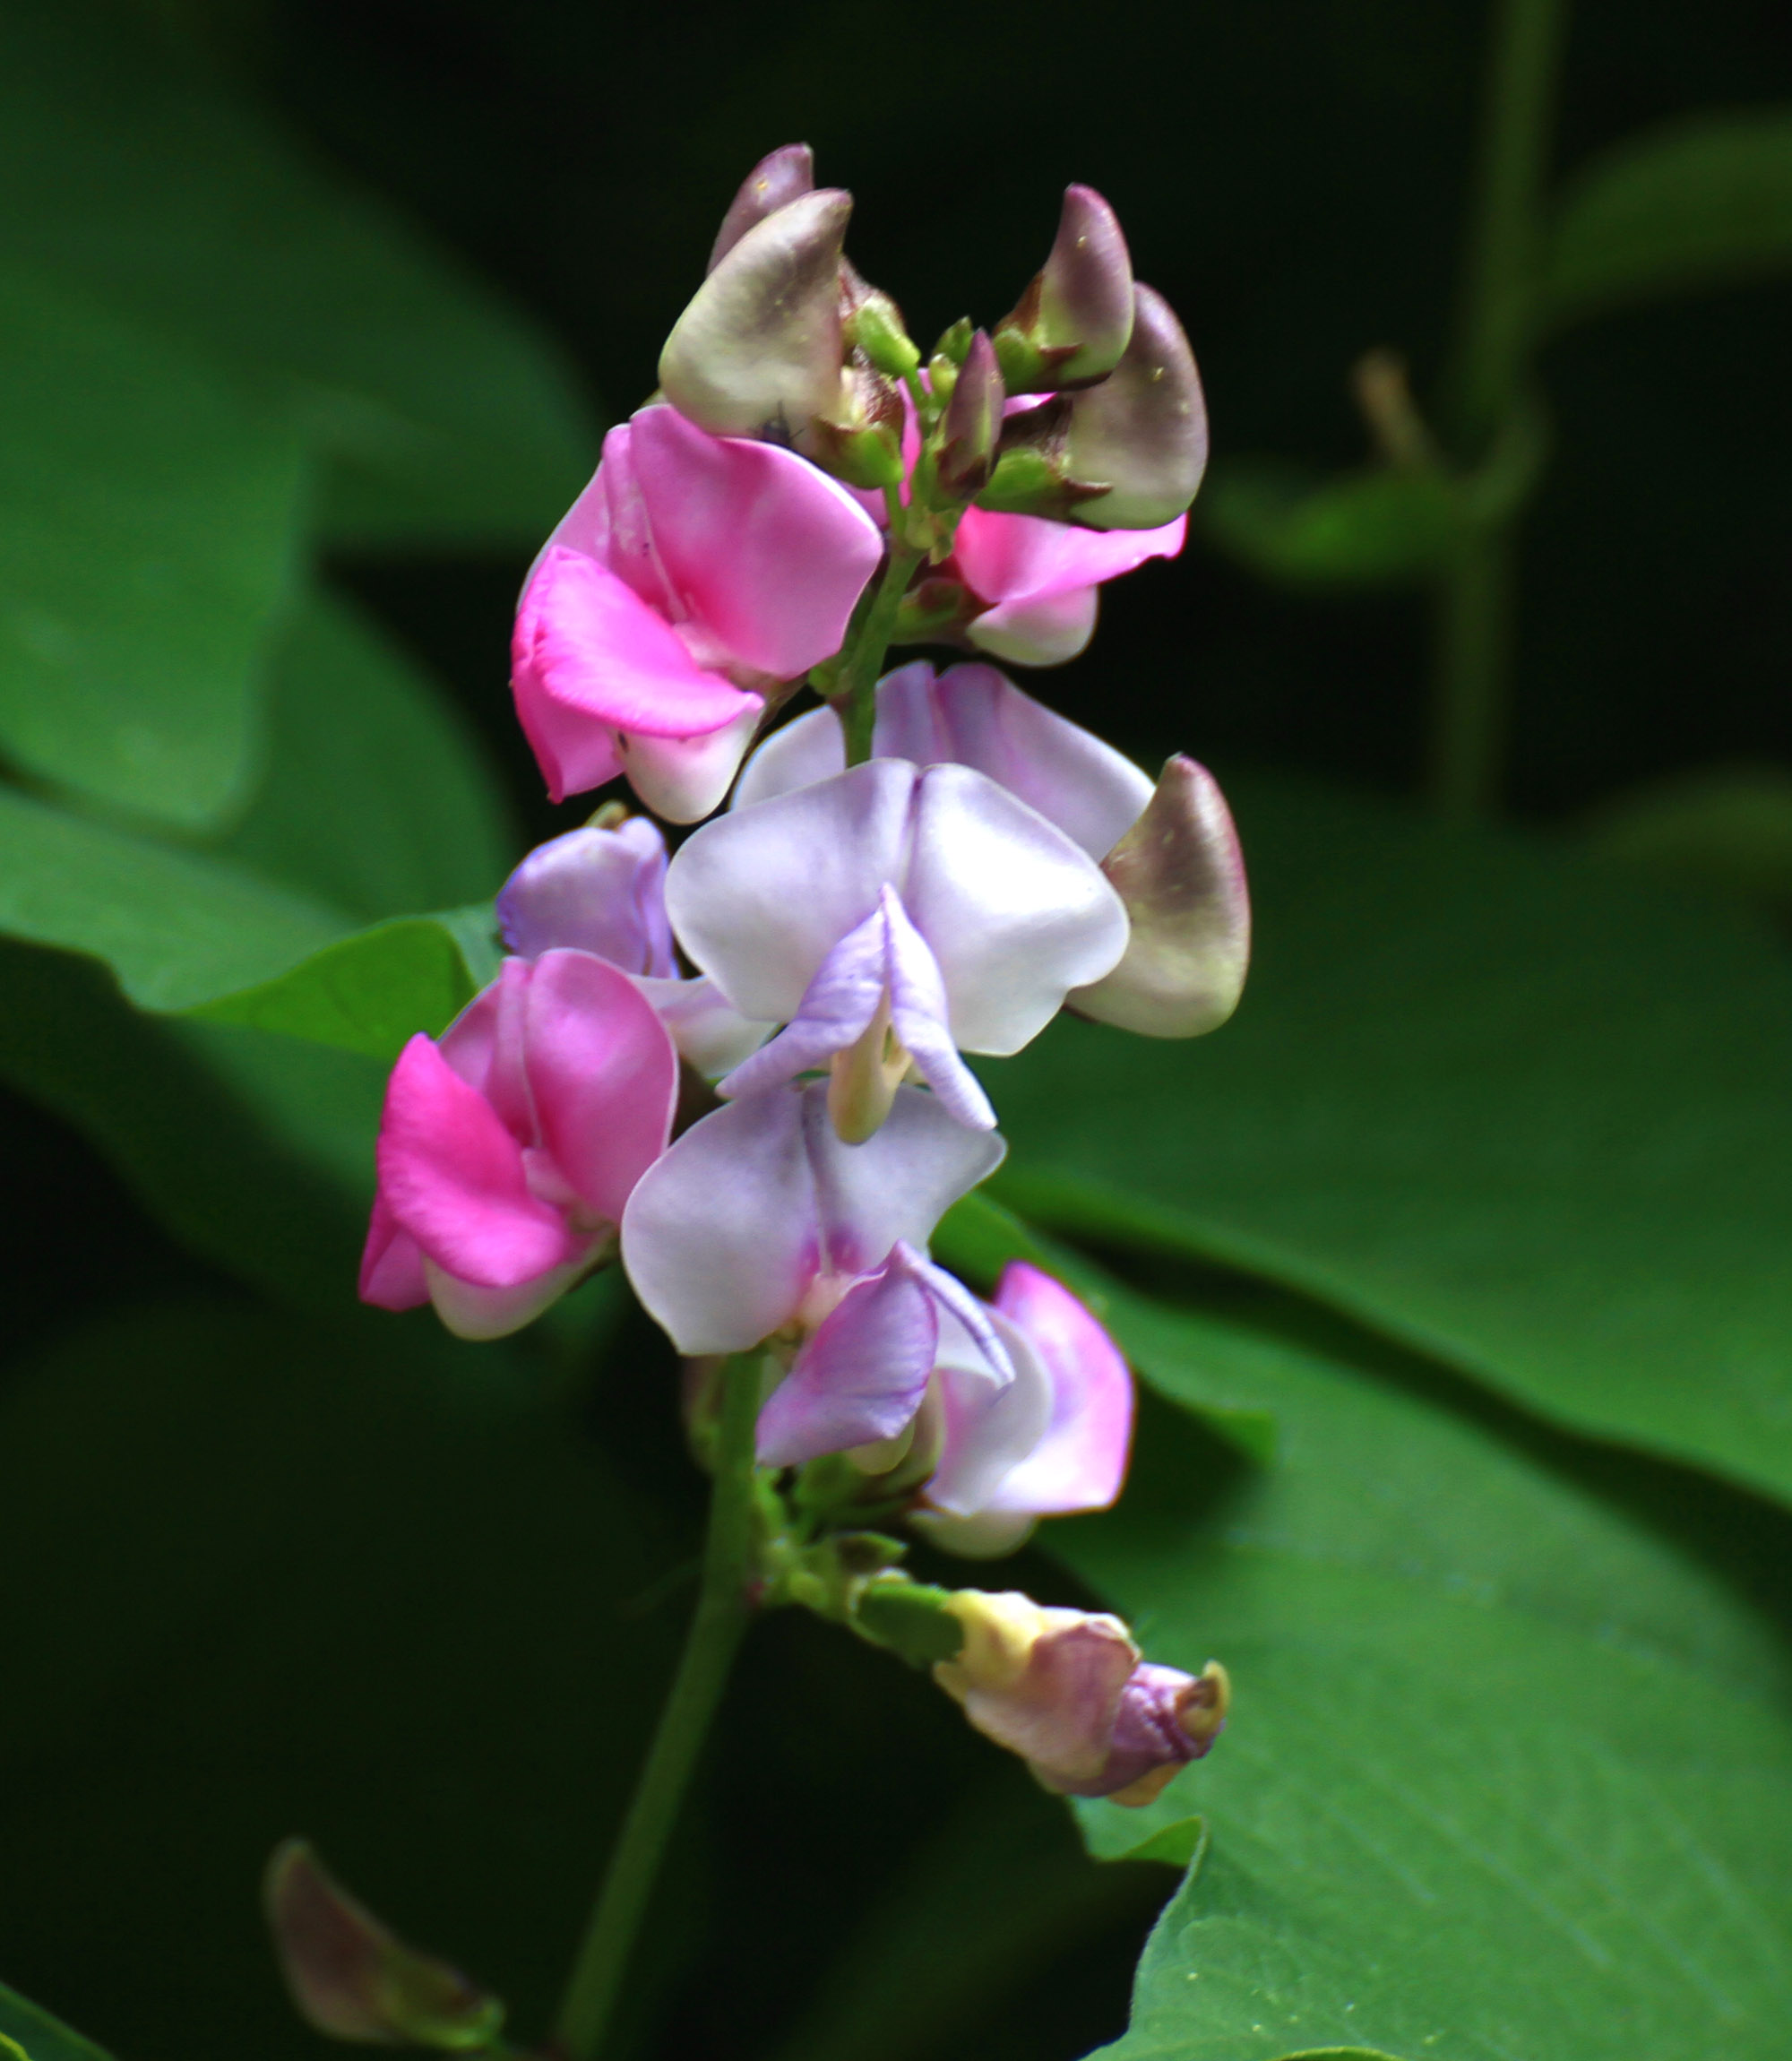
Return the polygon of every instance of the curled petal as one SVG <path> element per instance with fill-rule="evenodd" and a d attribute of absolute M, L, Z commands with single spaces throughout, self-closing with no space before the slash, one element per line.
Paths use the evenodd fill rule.
<path fill-rule="evenodd" d="M 942 1454 L 926 1490 L 929 1503 L 941 1511 L 965 1518 L 993 1508 L 1012 1511 L 1016 1505 L 996 1504 L 997 1492 L 1006 1477 L 1035 1450 L 1051 1422 L 1054 1400 L 1050 1376 L 1024 1333 L 999 1312 L 994 1313 L 994 1326 L 1004 1348 L 1013 1377 L 1004 1384 L 993 1379 L 986 1354 L 955 1321 L 943 1323 L 937 1367 L 943 1427 Z"/>
<path fill-rule="evenodd" d="M 916 770 L 886 759 L 857 766 L 831 780 L 723 816 L 702 826 L 680 847 L 668 873 L 667 904 L 676 936 L 694 962 L 751 1018 L 787 1022 L 797 1014 L 809 984 L 835 944 L 873 913 L 883 883 L 900 878 Z"/>
<path fill-rule="evenodd" d="M 426 1259 L 461 1280 L 493 1288 L 513 1288 L 570 1261 L 581 1248 L 558 1210 L 535 1198 L 527 1185 L 522 1149 L 483 1095 L 459 1078 L 429 1039 L 419 1034 L 406 1045 L 389 1083 L 377 1152 L 381 1189 L 395 1222 L 413 1237 Z"/>
<path fill-rule="evenodd" d="M 961 765 L 929 767 L 920 780 L 904 903 L 939 964 L 951 1003 L 952 1038 L 962 1050 L 1004 1055 L 1020 1050 L 1057 1013 L 1066 991 L 1098 979 L 1117 962 L 1127 944 L 1126 912 L 1094 863 L 1044 817 L 986 777 Z"/>
<path fill-rule="evenodd" d="M 1064 663 L 1080 655 L 1092 638 L 1098 609 L 1098 590 L 1090 587 L 1038 599 L 1004 603 L 972 618 L 964 631 L 971 644 L 1008 663 L 1043 668 Z"/>
<path fill-rule="evenodd" d="M 1048 1419 L 1032 1444 L 973 1507 L 1038 1516 L 1108 1508 L 1119 1494 L 1127 1469 L 1135 1402 L 1132 1372 L 1103 1327 L 1068 1289 L 1028 1263 L 1013 1261 L 1004 1272 L 995 1307 L 1022 1335 L 1043 1367 L 1050 1403 Z M 949 1431 L 945 1456 L 952 1456 L 952 1438 Z"/>
<path fill-rule="evenodd" d="M 667 858 L 664 839 L 654 823 L 639 815 L 613 829 L 586 827 L 564 834 L 538 848 L 516 868 L 497 897 L 496 914 L 509 951 L 530 961 L 554 947 L 569 947 L 593 953 L 630 973 L 671 979 L 676 973 L 670 927 L 664 911 L 663 882 Z"/>
<path fill-rule="evenodd" d="M 795 453 L 776 444 L 705 434 L 671 408 L 655 405 L 638 412 L 631 423 L 633 463 L 644 497 L 655 553 L 675 600 L 674 620 L 694 618 L 738 663 L 780 679 L 796 677 L 840 649 L 852 608 L 883 555 L 878 527 L 845 487 Z"/>
<path fill-rule="evenodd" d="M 741 693 L 716 673 L 696 664 L 671 627 L 624 582 L 591 559 L 557 545 L 545 553 L 525 591 L 513 640 L 513 686 L 520 719 L 556 800 L 600 784 L 622 770 L 616 732 L 666 737 L 702 737 L 763 707 L 760 696 Z"/>
<path fill-rule="evenodd" d="M 757 694 L 745 697 L 750 705 L 728 724 L 704 735 L 687 737 L 664 737 L 642 734 L 622 737 L 623 763 L 634 792 L 645 805 L 668 821 L 683 824 L 700 821 L 721 805 L 758 724 L 762 706 Z"/>
<path fill-rule="evenodd" d="M 1091 530 L 1041 518 L 988 512 L 973 507 L 965 512 L 954 537 L 952 556 L 966 582 L 978 597 L 992 605 L 1040 600 L 1073 592 L 1127 573 L 1151 558 L 1177 556 L 1185 543 L 1187 519 L 1184 514 L 1153 529 L 1108 532 Z"/>
<path fill-rule="evenodd" d="M 527 988 L 527 1065 L 542 1144 L 578 1196 L 608 1224 L 617 1224 L 634 1184 L 665 1149 L 677 1094 L 677 1060 L 671 1039 L 648 998 L 622 970 L 587 953 L 556 948 L 537 962 Z"/>
<path fill-rule="evenodd" d="M 782 1466 L 893 1436 L 911 1422 L 924 1395 L 934 1362 L 937 1332 L 935 1305 L 909 1249 L 899 1245 L 884 1268 L 850 1289 L 800 1350 L 789 1374 L 768 1401 L 758 1421 L 758 1458 L 764 1464 Z"/>

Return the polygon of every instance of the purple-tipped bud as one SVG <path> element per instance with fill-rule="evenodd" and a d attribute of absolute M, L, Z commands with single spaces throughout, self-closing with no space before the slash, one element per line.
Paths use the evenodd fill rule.
<path fill-rule="evenodd" d="M 407 1947 L 327 1874 L 306 1841 L 285 1841 L 271 1857 L 264 1883 L 265 1910 L 283 1974 L 298 2013 L 316 2030 L 334 2039 L 366 2043 L 418 2046 L 455 2052 L 476 2052 L 494 2043 L 504 2018 L 504 2005 L 445 1963 Z"/>
<path fill-rule="evenodd" d="M 1046 265 L 1032 281 L 1014 311 L 997 327 L 995 347 L 1010 392 L 1064 391 L 1099 381 L 1114 370 L 1126 349 L 1134 323 L 1133 282 L 1127 247 L 1116 217 L 1102 197 L 1086 185 L 1073 185 L 1066 190 L 1058 233 Z"/>
<path fill-rule="evenodd" d="M 666 398 L 687 419 L 714 435 L 795 439 L 815 419 L 839 409 L 843 353 L 839 286 L 843 238 L 853 202 L 842 190 L 823 189 L 802 194 L 746 230 L 714 269 L 675 324 L 659 361 L 659 383 Z"/>
<path fill-rule="evenodd" d="M 1188 508 L 1199 487 L 1208 455 L 1208 430 L 1203 395 L 1191 347 L 1177 318 L 1161 296 L 1142 284 L 1134 288 L 1135 318 L 1126 350 L 1108 379 L 1071 397 L 1062 461 L 1071 480 L 1104 487 L 1107 491 L 1077 505 L 1076 520 L 1096 529 L 1151 529 L 1166 524 Z"/>
<path fill-rule="evenodd" d="M 962 366 L 959 368 L 941 423 L 937 472 L 939 482 L 954 498 L 968 498 L 982 488 L 991 474 L 1003 425 L 1005 387 L 990 338 L 981 330 L 976 332 Z"/>
<path fill-rule="evenodd" d="M 814 189 L 814 158 L 809 145 L 797 142 L 779 148 L 760 160 L 740 186 L 723 220 L 711 249 L 705 273 L 711 272 L 750 229 L 791 202 Z"/>
<path fill-rule="evenodd" d="M 1229 1708 L 1230 1688 L 1228 1672 L 1217 1662 L 1210 1660 L 1200 1677 L 1164 1666 L 1144 1663 L 1136 1668 L 1122 1689 L 1112 1725 L 1108 1755 L 1098 1774 L 1088 1781 L 1063 1786 L 1064 1793 L 1103 1797 L 1133 1808 L 1150 1803 L 1183 1765 L 1207 1754 L 1222 1729 Z"/>
<path fill-rule="evenodd" d="M 1126 952 L 1110 974 L 1070 996 L 1070 1006 L 1087 1016 L 1147 1036 L 1180 1039 L 1202 1034 L 1224 1023 L 1237 1005 L 1248 967 L 1251 936 L 1250 904 L 1243 858 L 1232 818 L 1218 784 L 1203 766 L 1179 755 L 1167 762 L 1151 799 L 1137 821 L 1103 861 L 1103 870 L 1125 905 L 1132 926 Z"/>

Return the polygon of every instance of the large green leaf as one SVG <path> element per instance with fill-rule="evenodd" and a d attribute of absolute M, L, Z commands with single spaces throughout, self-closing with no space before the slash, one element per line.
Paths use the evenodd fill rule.
<path fill-rule="evenodd" d="M 1112 2052 L 1131 2061 L 1254 2061 L 1314 2049 L 1368 2048 L 1415 2061 L 1684 2061 L 1779 2055 L 1792 2000 L 1792 1671 L 1783 1634 L 1727 1577 L 1769 1566 L 1782 1607 L 1792 1525 L 1781 1513 L 1653 1464 L 1590 1453 L 1316 1316 L 1272 1300 L 1221 1317 L 1178 1312 L 1116 1291 L 1107 1321 L 1154 1386 L 1175 1398 L 1245 1397 L 1274 1412 L 1282 1436 L 1271 1468 L 1245 1469 L 1159 1405 L 1144 1414 L 1133 1479 L 1116 1513 L 1049 1526 L 1048 1546 L 1136 1621 L 1154 1659 L 1195 1667 L 1217 1653 L 1235 1675 L 1235 1714 L 1215 1751 L 1142 1813 L 1094 1803 L 1079 1810 L 1096 1850 L 1125 1853 L 1202 1814 L 1211 1832 L 1204 1863 L 1167 1912 L 1142 1965 L 1133 2031 Z"/>
<path fill-rule="evenodd" d="M 0 2057 L 9 2061 L 108 2061 L 101 2050 L 23 1997 L 0 1984 Z"/>
<path fill-rule="evenodd" d="M 0 751 L 39 779 L 192 829 L 213 824 L 242 802 L 258 766 L 262 673 L 276 612 L 287 598 L 300 514 L 301 453 L 296 428 L 269 404 L 246 396 L 204 362 L 7 267 L 0 280 L 7 316 L 0 330 L 0 386 L 7 394 L 7 432 L 0 443 Z"/>
<path fill-rule="evenodd" d="M 1792 266 L 1792 110 L 1769 109 L 1689 117 L 1620 143 L 1578 175 L 1564 194 L 1546 254 L 1541 312 L 1544 321 L 1560 323 L 1602 312 L 1610 306 L 1768 274 Z"/>
<path fill-rule="evenodd" d="M 0 254 L 28 260 L 108 302 L 273 376 L 337 460 L 327 507 L 333 535 L 355 541 L 533 542 L 558 515 L 595 459 L 595 437 L 561 358 L 503 301 L 382 203 L 331 171 L 156 34 L 144 11 L 86 0 L 18 0 L 0 12 Z"/>
<path fill-rule="evenodd" d="M 543 2027 L 651 1720 L 682 1613 L 625 1611 L 691 1544 L 541 1397 L 506 1348 L 468 1348 L 391 1318 L 375 1345 L 228 1303 L 134 1310 L 73 1332 L 9 1375 L 0 1398 L 8 1520 L 0 1593 L 8 1694 L 0 1702 L 0 1777 L 6 1866 L 0 1872 L 0 1919 L 14 1978 L 39 1994 L 81 1997 L 84 2020 L 125 2052 L 305 2057 L 318 2049 L 282 1995 L 261 1925 L 256 1876 L 277 1840 L 301 1832 L 408 1936 L 461 1962 L 509 1997 L 520 2029 Z"/>
<path fill-rule="evenodd" d="M 319 587 L 306 596 L 275 655 L 269 709 L 268 772 L 245 819 L 214 849 L 366 921 L 456 906 L 491 897 L 513 861 L 515 842 L 504 799 L 478 744 L 442 691 L 376 622 L 338 594 Z"/>
<path fill-rule="evenodd" d="M 12 790 L 0 789 L 0 929 L 15 938 L 88 953 L 110 965 L 125 994 L 145 1009 L 181 1010 L 270 979 L 353 927 L 342 914 L 215 858 L 180 850 L 63 812 Z"/>
<path fill-rule="evenodd" d="M 1253 879 L 1261 951 L 1237 1019 L 1196 1043 L 1159 1043 L 1068 1021 L 988 1075 L 1012 1152 L 996 1189 L 1037 1221 L 1204 1255 L 1292 1284 L 1492 1383 L 1560 1421 L 1701 1462 L 1785 1496 L 1792 1490 L 1792 966 L 1765 927 L 1538 844 L 1436 830 L 1387 808 L 1307 787 L 1241 782 L 1235 797 Z"/>

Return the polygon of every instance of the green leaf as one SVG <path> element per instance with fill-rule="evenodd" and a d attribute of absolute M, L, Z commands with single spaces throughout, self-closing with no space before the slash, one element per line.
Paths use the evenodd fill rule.
<path fill-rule="evenodd" d="M 106 303 L 272 378 L 334 459 L 324 514 L 332 539 L 363 544 L 534 545 L 563 511 L 595 461 L 597 438 L 562 356 L 491 289 L 429 243 L 390 206 L 337 175 L 157 32 L 140 10 L 71 1 L 0 11 L 0 254 L 31 263 Z"/>
<path fill-rule="evenodd" d="M 169 849 L 150 840 L 81 818 L 0 788 L 0 931 L 18 939 L 91 953 L 109 965 L 127 996 L 146 1009 L 182 1010 L 270 979 L 343 935 L 351 924 L 338 912 L 219 859 Z"/>
<path fill-rule="evenodd" d="M 1377 588 L 1419 583 L 1434 575 L 1447 561 L 1463 530 L 1460 500 L 1447 480 L 1433 473 L 1371 470 L 1322 480 L 1271 461 L 1238 460 L 1214 471 L 1199 503 L 1205 536 L 1219 548 L 1265 577 L 1293 586 L 1315 589 Z"/>
<path fill-rule="evenodd" d="M 1792 970 L 1773 936 L 1743 914 L 1684 900 L 1539 843 L 1439 830 L 1390 808 L 1294 784 L 1237 782 L 1234 794 L 1256 904 L 1259 957 L 1238 1017 L 1213 1038 L 1164 1044 L 1068 1020 L 987 1076 L 1012 1151 L 995 1189 L 1037 1224 L 1201 1255 L 1292 1285 L 1476 1375 L 1559 1422 L 1701 1462 L 1785 1496 L 1792 1492 Z"/>
<path fill-rule="evenodd" d="M 7 267 L 0 279 L 8 315 L 0 330 L 0 384 L 8 393 L 8 431 L 0 444 L 0 749 L 39 779 L 188 829 L 208 827 L 241 805 L 258 766 L 262 670 L 275 617 L 290 583 L 300 512 L 301 453 L 294 427 L 263 402 L 251 401 L 200 360 Z"/>
<path fill-rule="evenodd" d="M 473 996 L 475 987 L 459 944 L 444 926 L 427 918 L 391 921 L 331 945 L 275 979 L 202 1005 L 194 1013 L 211 1021 L 245 1025 L 343 1048 L 390 1063 L 414 1033 L 439 1034 Z"/>
<path fill-rule="evenodd" d="M 245 819 L 213 849 L 278 881 L 366 920 L 444 909 L 491 897 L 513 862 L 515 841 L 505 804 L 480 746 L 443 691 L 366 613 L 328 589 L 314 589 L 296 611 L 274 658 L 269 710 L 268 771 Z"/>
<path fill-rule="evenodd" d="M 1683 2061 L 1778 2056 L 1792 1997 L 1792 1729 L 1785 1701 L 1792 1673 L 1783 1634 L 1731 1581 L 1788 1564 L 1792 1526 L 1783 1513 L 1668 1470 L 1586 1450 L 1487 1405 L 1445 1377 L 1272 1298 L 1224 1317 L 1169 1309 L 1116 1289 L 1108 1319 L 1137 1363 L 1165 1395 L 1205 1394 L 1216 1380 L 1274 1412 L 1283 1435 L 1274 1467 L 1247 1470 L 1158 1404 L 1144 1413 L 1133 1483 L 1115 1513 L 1051 1525 L 1047 1544 L 1135 1622 L 1153 1660 L 1194 1668 L 1217 1653 L 1234 1672 L 1234 1716 L 1216 1748 L 1142 1812 L 1098 1802 L 1077 1807 L 1097 1851 L 1185 1824 L 1197 1804 L 1211 1830 L 1205 1862 L 1165 1914 L 1141 1967 L 1133 2027 L 1115 2061 L 1256 2061 L 1339 2047 L 1478 2061 Z"/>
<path fill-rule="evenodd" d="M 1668 778 L 1615 798 L 1602 806 L 1586 824 L 1590 847 L 1600 854 L 1775 907 L 1792 909 L 1792 773 L 1779 766 L 1742 764 L 1710 768 Z"/>
<path fill-rule="evenodd" d="M 1563 197 L 1546 260 L 1540 313 L 1545 322 L 1558 325 L 1629 303 L 1770 275 L 1792 264 L 1792 110 L 1770 109 L 1688 117 L 1621 143 L 1578 174 Z"/>
<path fill-rule="evenodd" d="M 0 1984 L 0 2055 L 7 2061 L 108 2061 L 100 2049 L 5 1986 Z"/>

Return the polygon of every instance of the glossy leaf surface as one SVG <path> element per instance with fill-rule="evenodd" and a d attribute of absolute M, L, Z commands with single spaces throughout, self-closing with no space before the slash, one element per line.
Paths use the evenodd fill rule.
<path fill-rule="evenodd" d="M 1254 2061 L 1341 2046 L 1462 2061 L 1629 2061 L 1776 2055 L 1792 1996 L 1792 1739 L 1784 1635 L 1746 1593 L 1762 1586 L 1783 1611 L 1788 1519 L 1652 1464 L 1594 1454 L 1477 1401 L 1471 1391 L 1273 1299 L 1220 1317 L 1178 1313 L 1116 1292 L 1107 1320 L 1159 1393 L 1200 1402 L 1218 1389 L 1273 1410 L 1282 1436 L 1275 1464 L 1248 1470 L 1157 1409 L 1144 1423 L 1133 1484 L 1116 1513 L 1048 1527 L 1047 1545 L 1136 1620 L 1153 1659 L 1193 1667 L 1218 1653 L 1234 1672 L 1235 1714 L 1217 1749 L 1143 1811 L 1077 1807 L 1096 1851 L 1136 1851 L 1144 1839 L 1192 1840 L 1198 1810 L 1211 1835 L 1202 1864 L 1165 1914 L 1142 1966 L 1133 2031 L 1111 2052 L 1130 2061 Z"/>
<path fill-rule="evenodd" d="M 987 1077 L 1012 1149 L 995 1191 L 1038 1222 L 1197 1254 L 1288 1283 L 1468 1371 L 1558 1421 L 1703 1463 L 1792 1496 L 1792 975 L 1773 936 L 1747 918 L 1534 843 L 1443 832 L 1389 809 L 1314 788 L 1229 782 L 1250 865 L 1261 948 L 1238 1017 L 1218 1035 L 1188 1044 L 1157 1043 L 1068 1021 Z"/>
<path fill-rule="evenodd" d="M 292 577 L 305 485 L 298 432 L 282 414 L 177 347 L 9 266 L 0 276 L 7 318 L 0 329 L 0 385 L 8 394 L 7 433 L 0 444 L 0 750 L 34 778 L 191 830 L 212 826 L 244 801 L 258 768 L 264 661 Z"/>

